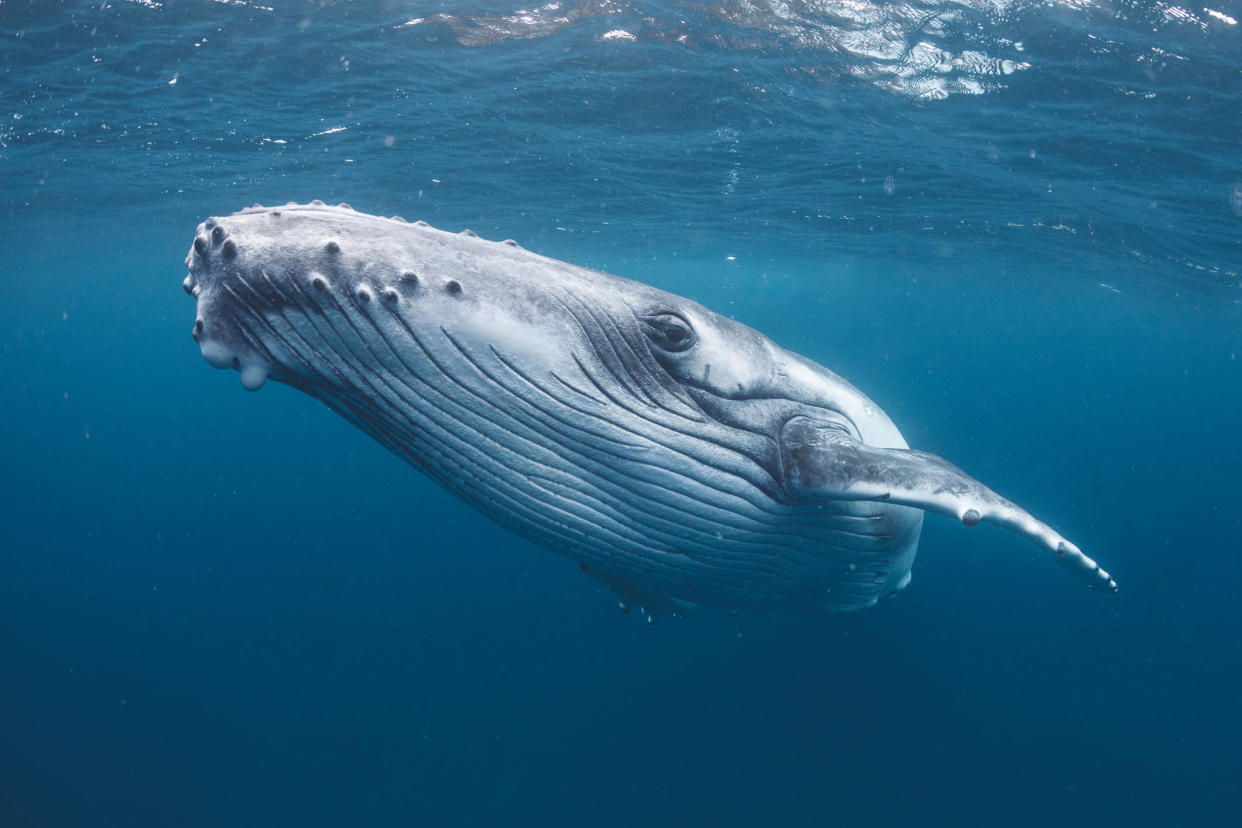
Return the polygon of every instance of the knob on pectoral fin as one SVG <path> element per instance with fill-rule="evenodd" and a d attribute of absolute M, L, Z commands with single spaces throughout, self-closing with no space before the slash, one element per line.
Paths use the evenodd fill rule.
<path fill-rule="evenodd" d="M 972 526 L 981 522 L 994 523 L 1027 538 L 1044 548 L 1058 563 L 1092 588 L 1115 592 L 1118 585 L 1099 565 L 1058 533 L 1009 500 L 1002 497 L 938 456 L 917 450 L 876 448 L 860 442 L 839 424 L 797 416 L 786 423 L 781 432 L 781 451 L 789 490 L 796 496 L 808 498 L 885 501 L 914 507 L 952 517 Z"/>

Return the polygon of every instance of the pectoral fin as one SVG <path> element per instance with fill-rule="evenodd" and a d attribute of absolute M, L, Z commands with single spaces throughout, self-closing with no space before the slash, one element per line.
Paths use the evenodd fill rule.
<path fill-rule="evenodd" d="M 858 441 L 844 425 L 797 416 L 784 425 L 781 436 L 782 459 L 790 491 L 797 497 L 843 500 L 874 500 L 912 506 L 958 519 L 970 527 L 980 522 L 994 523 L 1026 537 L 1045 549 L 1059 564 L 1093 588 L 1116 592 L 1117 584 L 1099 565 L 1058 533 L 1009 500 L 1002 497 L 938 456 L 917 450 L 876 448 Z"/>

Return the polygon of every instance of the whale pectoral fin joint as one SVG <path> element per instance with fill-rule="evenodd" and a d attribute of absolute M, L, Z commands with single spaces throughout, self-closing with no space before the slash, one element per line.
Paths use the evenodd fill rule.
<path fill-rule="evenodd" d="M 915 450 L 878 448 L 864 444 L 839 423 L 798 416 L 788 421 L 782 428 L 780 440 L 786 487 L 795 499 L 863 500 L 887 502 L 914 507 L 954 518 L 971 527 L 982 522 L 997 524 L 1040 545 L 1062 566 L 1092 588 L 1115 593 L 1118 587 L 1109 574 L 1059 533 L 937 455 Z"/>

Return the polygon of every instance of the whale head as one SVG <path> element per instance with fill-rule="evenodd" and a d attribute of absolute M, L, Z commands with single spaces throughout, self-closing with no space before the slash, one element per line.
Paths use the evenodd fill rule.
<path fill-rule="evenodd" d="M 566 264 L 525 251 L 512 241 L 489 242 L 468 231 L 448 233 L 425 224 L 362 214 L 346 206 L 315 203 L 273 208 L 256 207 L 200 223 L 186 260 L 185 291 L 198 300 L 193 335 L 210 365 L 238 370 L 244 387 L 256 391 L 269 377 L 308 390 L 322 387 L 346 395 L 361 383 L 377 391 L 393 380 L 429 382 L 436 387 L 477 380 L 485 371 L 470 360 L 498 360 L 543 382 L 550 376 L 596 384 L 602 369 L 612 388 L 597 393 L 623 407 L 636 401 L 698 420 L 705 405 L 725 417 L 754 399 L 791 403 L 766 427 L 773 433 L 801 404 L 833 411 L 873 445 L 906 446 L 889 418 L 848 382 L 815 364 L 780 348 L 760 333 L 685 298 L 637 282 Z"/>

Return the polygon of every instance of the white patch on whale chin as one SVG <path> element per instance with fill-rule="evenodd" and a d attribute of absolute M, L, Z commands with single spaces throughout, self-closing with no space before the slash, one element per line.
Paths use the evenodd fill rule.
<path fill-rule="evenodd" d="M 259 390 L 267 380 L 269 372 L 269 367 L 265 364 L 258 362 L 244 362 L 241 367 L 240 376 L 241 383 L 246 390 L 253 391 Z"/>
<path fill-rule="evenodd" d="M 207 339 L 200 344 L 200 350 L 205 360 L 215 368 L 224 369 L 235 367 L 239 368 L 241 384 L 246 390 L 253 391 L 259 390 L 268 379 L 271 368 L 267 363 L 250 357 L 242 357 L 221 343 Z M 234 360 L 238 360 L 236 366 Z"/>
<path fill-rule="evenodd" d="M 213 367 L 221 369 L 232 367 L 232 361 L 235 355 L 231 350 L 220 343 L 210 339 L 206 339 L 200 343 L 201 353 L 205 360 Z"/>

